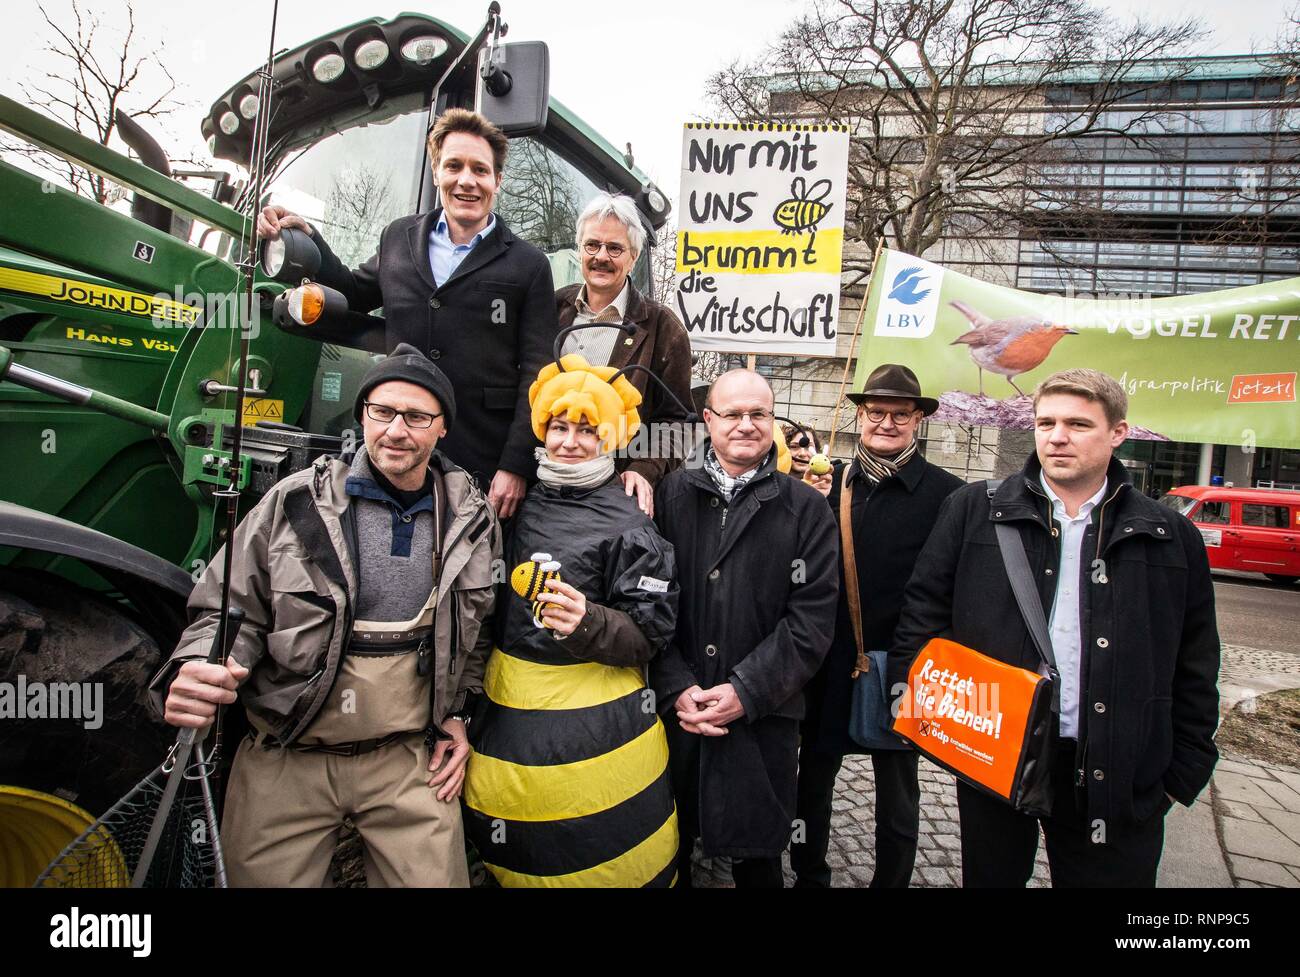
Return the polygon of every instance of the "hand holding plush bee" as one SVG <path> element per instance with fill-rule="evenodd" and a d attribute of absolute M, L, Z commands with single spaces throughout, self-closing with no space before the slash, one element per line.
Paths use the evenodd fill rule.
<path fill-rule="evenodd" d="M 546 553 L 534 553 L 529 560 L 516 567 L 511 574 L 511 586 L 519 596 L 532 603 L 533 622 L 536 627 L 553 629 L 558 636 L 567 636 L 575 630 L 587 611 L 585 595 L 560 579 L 561 564 Z"/>
<path fill-rule="evenodd" d="M 585 597 L 582 592 L 559 579 L 550 581 L 548 589 L 540 593 L 537 599 L 541 607 L 540 618 L 543 626 L 552 629 L 556 637 L 566 637 L 573 633 L 581 623 L 586 613 L 587 605 Z"/>

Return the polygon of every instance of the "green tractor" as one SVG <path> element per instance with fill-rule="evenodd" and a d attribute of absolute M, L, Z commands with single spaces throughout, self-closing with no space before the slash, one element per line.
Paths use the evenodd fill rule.
<path fill-rule="evenodd" d="M 432 17 L 410 13 L 358 22 L 275 57 L 264 198 L 253 202 L 250 186 L 218 172 L 172 172 L 165 152 L 129 117 L 119 116 L 121 132 L 139 160 L 114 152 L 8 98 L 0 97 L 0 129 L 131 190 L 130 212 L 97 203 L 0 159 L 0 496 L 0 885 L 28 885 L 62 847 L 160 761 L 175 736 L 146 705 L 145 685 L 185 626 L 185 598 L 226 535 L 212 494 L 229 480 L 243 302 L 236 289 L 256 203 L 280 202 L 318 224 L 345 263 L 366 259 L 388 221 L 436 203 L 423 141 L 431 116 L 450 106 L 477 107 L 511 136 L 509 163 L 496 208 L 513 230 L 549 254 L 557 287 L 579 279 L 573 223 L 584 202 L 598 190 L 620 191 L 636 199 L 651 243 L 670 209 L 664 195 L 618 151 L 548 94 L 545 44 L 506 44 L 496 3 L 474 38 Z M 382 351 L 382 319 L 358 315 L 320 331 L 276 327 L 269 311 L 297 270 L 292 255 L 264 255 L 256 270 L 242 450 L 236 465 L 244 514 L 273 483 L 355 436 L 350 410 L 361 375 Z M 201 124 L 213 155 L 248 169 L 259 105 L 257 71 L 219 97 Z M 649 282 L 648 248 L 633 275 L 639 288 Z M 185 184 L 197 178 L 209 181 L 207 194 Z"/>

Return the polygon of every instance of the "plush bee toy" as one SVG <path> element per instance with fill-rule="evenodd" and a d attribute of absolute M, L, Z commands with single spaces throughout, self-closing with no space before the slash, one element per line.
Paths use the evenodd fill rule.
<path fill-rule="evenodd" d="M 831 471 L 832 467 L 831 460 L 824 454 L 818 453 L 813 455 L 810 461 L 809 468 L 810 473 L 818 476 L 823 475 Z"/>
<path fill-rule="evenodd" d="M 547 590 L 552 581 L 559 581 L 561 564 L 546 553 L 533 553 L 530 559 L 517 566 L 511 573 L 511 587 L 523 599 L 532 603 L 533 622 L 537 628 L 550 627 L 540 617 L 546 603 L 538 600 L 538 595 Z"/>

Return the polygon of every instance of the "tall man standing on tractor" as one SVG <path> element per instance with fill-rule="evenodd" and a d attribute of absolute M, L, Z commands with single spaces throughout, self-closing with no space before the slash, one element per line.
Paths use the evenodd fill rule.
<path fill-rule="evenodd" d="M 323 258 L 316 280 L 343 293 L 353 311 L 369 312 L 383 306 L 389 350 L 403 342 L 411 344 L 437 363 L 450 380 L 461 403 L 457 430 L 447 435 L 441 450 L 476 479 L 502 519 L 510 517 L 525 494 L 527 476 L 536 469 L 527 390 L 542 367 L 552 359 L 552 347 L 558 328 L 550 263 L 539 249 L 514 235 L 492 208 L 502 182 L 508 138 L 482 115 L 462 109 L 449 109 L 431 127 L 427 146 L 441 204 L 429 212 L 396 219 L 383 230 L 376 253 L 357 269 L 348 269 L 333 253 L 319 231 L 278 204 L 264 208 L 257 221 L 258 237 L 276 239 L 282 227 L 299 227 L 313 235 Z"/>
<path fill-rule="evenodd" d="M 365 870 L 369 886 L 468 886 L 459 795 L 470 750 L 466 735 L 467 699 L 481 688 L 491 629 L 482 627 L 493 606 L 492 564 L 501 554 L 500 525 L 475 481 L 434 448 L 459 420 L 449 379 L 418 350 L 402 344 L 363 379 L 355 408 L 365 441 L 351 462 L 325 457 L 276 484 L 238 526 L 229 601 L 246 615 L 226 665 L 204 661 L 220 619 L 222 558 L 216 556 L 190 596 L 191 623 L 172 656 L 150 683 L 154 704 L 173 726 L 202 728 L 212 723 L 219 705 L 242 701 L 252 730 L 235 755 L 221 832 L 230 881 L 235 886 L 319 886 L 325 884 L 344 816 L 352 818 L 365 847 Z"/>

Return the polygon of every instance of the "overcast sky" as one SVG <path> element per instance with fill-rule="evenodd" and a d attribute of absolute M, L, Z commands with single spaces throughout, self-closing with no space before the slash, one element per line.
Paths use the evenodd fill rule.
<path fill-rule="evenodd" d="M 758 53 L 803 6 L 802 0 L 654 0 L 638 5 L 626 1 L 599 4 L 584 0 L 501 0 L 510 40 L 545 40 L 551 51 L 551 92 L 619 148 L 631 141 L 637 164 L 676 201 L 682 122 L 701 117 L 706 110 L 702 94 L 705 78 L 730 58 Z M 211 102 L 265 59 L 271 7 L 267 1 L 136 0 L 137 30 L 149 51 L 161 39 L 169 69 L 184 85 L 179 94 L 192 105 L 159 133 L 164 146 L 180 155 L 203 152 L 198 122 Z M 1130 18 L 1136 12 L 1155 19 L 1198 15 L 1213 29 L 1213 38 L 1201 53 L 1229 54 L 1271 49 L 1289 3 L 1276 0 L 1107 0 L 1102 5 Z M 276 48 L 292 47 L 359 20 L 375 16 L 392 17 L 405 8 L 378 0 L 281 0 Z M 52 62 L 38 50 L 49 31 L 32 0 L 6 0 L 6 30 L 0 34 L 1 91 L 18 98 L 17 80 L 37 76 Z M 410 3 L 472 34 L 485 18 L 487 0 L 440 0 L 430 4 Z M 103 12 L 105 24 L 124 22 L 122 0 L 87 0 L 87 5 Z M 46 0 L 55 20 L 66 19 L 68 0 Z"/>

